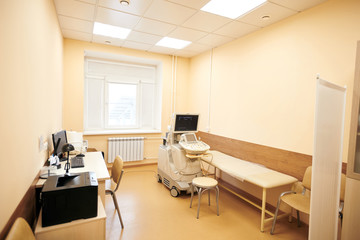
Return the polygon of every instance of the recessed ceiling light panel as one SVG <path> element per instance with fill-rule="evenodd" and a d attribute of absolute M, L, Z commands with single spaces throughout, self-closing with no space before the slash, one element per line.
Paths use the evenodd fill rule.
<path fill-rule="evenodd" d="M 204 11 L 218 15 L 233 19 L 235 19 L 257 7 L 267 1 L 265 0 L 212 0 L 203 7 L 202 6 L 201 10 Z"/>
<path fill-rule="evenodd" d="M 122 39 L 126 39 L 131 30 L 129 29 L 119 27 L 111 25 L 95 22 L 94 25 L 93 34 L 111 37 L 114 38 Z"/>
<path fill-rule="evenodd" d="M 181 49 L 189 45 L 192 42 L 183 40 L 167 37 L 165 37 L 160 40 L 160 41 L 156 43 L 156 46 L 160 46 L 164 47 L 177 49 Z"/>

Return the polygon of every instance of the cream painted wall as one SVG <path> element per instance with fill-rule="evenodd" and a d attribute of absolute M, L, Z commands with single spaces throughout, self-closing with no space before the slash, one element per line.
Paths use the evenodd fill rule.
<path fill-rule="evenodd" d="M 20 0 L 11 1 L 0 1 L 0 87 L 1 91 L 0 100 L 0 106 L 1 114 L 0 123 L 1 141 L 0 146 L 1 150 L 0 169 L 1 201 L 0 208 L 0 231 L 2 229 L 37 175 L 47 158 L 47 151 L 39 152 L 39 136 L 41 135 L 51 143 L 49 135 L 62 126 L 62 69 L 63 40 L 57 18 L 53 1 L 45 0 L 30 1 Z"/>
<path fill-rule="evenodd" d="M 189 70 L 189 60 L 184 58 L 177 58 L 177 60 L 171 56 L 152 53 L 105 45 L 80 41 L 76 40 L 66 39 L 64 41 L 64 101 L 63 128 L 68 130 L 83 131 L 83 120 L 84 64 L 84 54 L 85 50 L 116 54 L 157 60 L 161 61 L 163 70 L 162 75 L 162 133 L 166 132 L 173 109 L 174 94 L 175 88 L 178 93 L 175 103 L 175 110 L 186 110 L 186 101 L 181 101 L 186 91 L 186 86 Z M 128 136 L 128 135 L 115 134 L 117 135 L 102 135 L 84 136 L 89 142 L 89 147 L 105 152 L 105 160 L 107 151 L 107 137 Z M 156 140 L 152 139 L 145 140 L 145 158 L 156 158 L 158 154 L 158 146 L 162 143 L 161 139 Z M 161 134 L 133 134 L 137 136 L 143 136 L 151 138 L 157 137 L 161 137 Z M 176 82 L 173 76 L 173 63 L 177 62 L 176 66 Z M 176 89 L 173 85 L 176 84 Z"/>
<path fill-rule="evenodd" d="M 313 151 L 313 137 L 315 90 L 315 81 L 317 73 L 324 79 L 340 85 L 348 87 L 346 110 L 346 120 L 344 141 L 343 162 L 347 161 L 347 155 L 350 113 L 355 60 L 356 43 L 360 38 L 360 29 L 357 25 L 360 21 L 360 0 L 330 0 L 322 4 L 213 50 L 213 56 L 210 106 L 210 132 L 215 134 L 263 145 L 311 155 Z M 204 116 L 208 115 L 210 67 L 210 52 L 191 58 L 189 88 L 191 92 L 190 98 L 197 96 L 199 100 L 188 106 L 191 111 L 199 112 Z M 207 127 L 207 119 L 201 118 L 200 129 L 205 131 Z"/>

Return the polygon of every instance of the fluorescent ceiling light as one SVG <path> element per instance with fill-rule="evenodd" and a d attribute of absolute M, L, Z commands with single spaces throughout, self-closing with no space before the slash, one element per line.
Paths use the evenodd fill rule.
<path fill-rule="evenodd" d="M 127 37 L 131 30 L 129 29 L 119 27 L 111 25 L 99 23 L 100 22 L 95 22 L 94 25 L 93 34 L 111 37 L 120 39 L 124 39 Z"/>
<path fill-rule="evenodd" d="M 202 6 L 201 10 L 204 11 L 218 15 L 233 19 L 235 19 L 240 16 L 248 12 L 257 7 L 267 1 L 265 0 L 212 0 L 203 7 Z"/>
<path fill-rule="evenodd" d="M 171 48 L 177 49 L 181 49 L 185 47 L 191 43 L 190 41 L 181 40 L 173 38 L 165 37 L 160 40 L 160 41 L 156 43 L 156 46 L 161 46 Z"/>

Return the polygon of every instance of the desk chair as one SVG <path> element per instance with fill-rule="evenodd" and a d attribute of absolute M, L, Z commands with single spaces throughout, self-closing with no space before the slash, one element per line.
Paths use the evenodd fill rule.
<path fill-rule="evenodd" d="M 271 232 L 269 232 L 273 235 L 276 222 L 278 212 L 281 201 L 286 203 L 297 211 L 297 218 L 298 228 L 300 225 L 300 218 L 299 211 L 303 212 L 310 215 L 310 195 L 305 195 L 306 190 L 311 191 L 311 174 L 312 168 L 310 165 L 306 170 L 304 175 L 302 184 L 303 190 L 301 195 L 294 191 L 289 191 L 281 193 L 278 201 L 273 222 Z M 339 213 L 340 219 L 342 224 L 342 214 L 344 198 L 345 188 L 345 182 L 346 178 L 344 174 L 341 174 L 340 202 Z M 290 217 L 291 220 L 291 214 Z"/>
<path fill-rule="evenodd" d="M 306 190 L 310 191 L 311 189 L 311 176 L 312 168 L 310 165 L 306 170 L 304 175 L 302 184 L 303 188 L 303 190 L 301 194 L 296 193 L 298 192 L 293 191 L 289 191 L 281 193 L 278 200 L 273 222 L 271 232 L 269 233 L 273 234 L 276 222 L 278 212 L 281 201 L 285 202 L 286 203 L 292 208 L 296 209 L 297 215 L 297 222 L 299 227 L 300 225 L 300 216 L 299 211 L 309 214 L 310 212 L 310 196 L 305 195 Z"/>
<path fill-rule="evenodd" d="M 35 240 L 35 237 L 30 227 L 24 218 L 19 217 L 19 218 L 16 219 L 9 232 L 6 238 L 6 240 Z"/>
<path fill-rule="evenodd" d="M 208 177 L 197 177 L 192 180 L 191 191 L 191 195 L 190 208 L 192 207 L 192 203 L 194 192 L 194 188 L 196 188 L 198 193 L 198 202 L 197 219 L 199 218 L 199 214 L 201 199 L 201 195 L 204 191 L 208 191 L 208 202 L 210 207 L 210 190 L 215 188 L 216 192 L 217 214 L 219 217 L 219 202 L 218 204 L 219 192 L 218 183 L 215 179 Z"/>
<path fill-rule="evenodd" d="M 341 224 L 340 226 L 342 227 L 343 212 L 344 204 L 345 188 L 346 182 L 346 178 L 345 174 L 341 174 L 341 182 L 340 195 L 340 199 L 339 214 L 340 222 L 341 220 Z"/>
<path fill-rule="evenodd" d="M 120 156 L 116 156 L 116 157 L 111 170 L 111 177 L 110 181 L 106 181 L 105 186 L 106 187 L 105 192 L 106 194 L 110 194 L 112 196 L 114 204 L 120 220 L 121 226 L 123 229 L 124 227 L 123 222 L 121 216 L 117 200 L 115 192 L 116 192 L 119 186 L 124 171 L 123 168 L 123 161 Z"/>

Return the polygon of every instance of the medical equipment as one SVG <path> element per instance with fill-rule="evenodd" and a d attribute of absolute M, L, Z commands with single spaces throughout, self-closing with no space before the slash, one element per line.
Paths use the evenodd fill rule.
<path fill-rule="evenodd" d="M 206 153 L 205 152 L 210 149 L 209 145 L 201 141 L 199 141 L 196 139 L 196 135 L 193 133 L 187 133 L 181 135 L 179 145 L 185 149 L 186 153 L 194 155 Z"/>
<path fill-rule="evenodd" d="M 200 160 L 201 154 L 206 152 L 210 148 L 207 144 L 197 140 L 196 136 L 199 114 L 174 114 L 173 119 L 174 120 L 166 134 L 166 138 L 164 138 L 163 144 L 159 147 L 158 170 L 158 182 L 163 183 L 170 191 L 171 196 L 176 197 L 183 191 L 190 195 L 191 191 L 190 186 L 193 178 L 203 176 L 201 169 Z M 192 154 L 190 158 L 188 154 Z"/>

